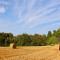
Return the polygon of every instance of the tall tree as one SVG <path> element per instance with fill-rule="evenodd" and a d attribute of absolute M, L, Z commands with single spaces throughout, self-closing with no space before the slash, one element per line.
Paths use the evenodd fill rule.
<path fill-rule="evenodd" d="M 52 32 L 50 31 L 48 31 L 47 38 L 48 38 L 52 36 Z"/>

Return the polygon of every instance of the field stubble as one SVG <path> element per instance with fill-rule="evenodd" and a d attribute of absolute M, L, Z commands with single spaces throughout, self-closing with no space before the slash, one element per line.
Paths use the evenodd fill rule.
<path fill-rule="evenodd" d="M 54 45 L 56 46 L 27 46 L 21 47 L 17 47 L 17 49 L 13 49 L 9 47 L 0 47 L 0 60 L 60 60 L 60 51 L 58 49 L 58 45 Z"/>

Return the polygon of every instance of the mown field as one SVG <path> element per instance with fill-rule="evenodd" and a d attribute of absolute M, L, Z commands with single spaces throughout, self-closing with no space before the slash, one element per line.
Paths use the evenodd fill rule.
<path fill-rule="evenodd" d="M 58 45 L 54 45 L 56 46 L 30 46 L 18 47 L 15 49 L 13 49 L 9 47 L 0 47 L 0 60 L 60 60 L 60 51 L 58 49 Z"/>

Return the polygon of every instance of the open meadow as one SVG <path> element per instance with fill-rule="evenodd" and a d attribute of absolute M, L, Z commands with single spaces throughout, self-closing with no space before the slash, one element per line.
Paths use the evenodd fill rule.
<path fill-rule="evenodd" d="M 56 46 L 28 46 L 18 47 L 15 49 L 13 49 L 9 47 L 0 47 L 0 60 L 60 60 L 60 51 L 58 49 L 58 45 L 54 45 Z"/>

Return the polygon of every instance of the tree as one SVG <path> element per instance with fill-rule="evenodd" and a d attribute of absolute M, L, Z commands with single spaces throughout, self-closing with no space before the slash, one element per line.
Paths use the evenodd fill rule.
<path fill-rule="evenodd" d="M 27 34 L 23 34 L 21 35 L 20 35 L 17 37 L 18 41 L 17 40 L 17 45 L 27 46 L 31 45 L 31 39 L 29 35 Z"/>
<path fill-rule="evenodd" d="M 11 33 L 6 33 L 2 32 L 4 33 L 0 33 L 0 46 L 8 46 L 10 43 L 11 36 L 13 39 L 13 34 Z"/>
<path fill-rule="evenodd" d="M 48 31 L 47 38 L 48 38 L 52 36 L 52 32 L 50 31 Z"/>
<path fill-rule="evenodd" d="M 47 43 L 48 45 L 57 44 L 58 42 L 57 38 L 54 36 L 50 37 L 47 41 Z"/>

